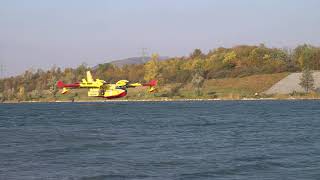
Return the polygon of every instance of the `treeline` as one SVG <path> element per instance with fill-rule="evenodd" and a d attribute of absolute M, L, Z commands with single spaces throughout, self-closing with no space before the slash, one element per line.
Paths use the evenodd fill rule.
<path fill-rule="evenodd" d="M 158 55 L 153 55 L 151 60 L 145 64 L 137 65 L 127 65 L 120 67 L 107 63 L 91 68 L 83 64 L 76 68 L 68 68 L 62 69 L 54 67 L 46 71 L 40 69 L 35 71 L 26 71 L 21 75 L 0 80 L 0 97 L 2 101 L 9 100 L 38 100 L 45 97 L 50 97 L 55 99 L 58 91 L 55 85 L 57 80 L 61 80 L 65 82 L 74 82 L 79 81 L 85 77 L 86 70 L 91 70 L 94 76 L 107 81 L 113 83 L 121 79 L 127 79 L 130 81 L 147 81 L 153 79 L 158 79 L 160 84 L 171 83 L 187 83 L 191 82 L 195 86 L 200 86 L 205 79 L 232 77 L 241 77 L 256 74 L 264 74 L 284 72 L 293 72 L 300 71 L 304 69 L 320 70 L 320 48 L 309 45 L 301 45 L 293 49 L 269 48 L 262 44 L 258 46 L 252 46 L 242 45 L 231 48 L 225 48 L 221 47 L 210 51 L 206 54 L 199 49 L 195 49 L 188 57 L 177 57 L 162 61 L 157 61 Z"/>

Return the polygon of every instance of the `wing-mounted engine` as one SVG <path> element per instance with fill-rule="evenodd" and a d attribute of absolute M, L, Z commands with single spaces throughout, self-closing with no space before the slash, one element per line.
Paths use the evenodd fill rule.
<path fill-rule="evenodd" d="M 115 86 L 116 84 L 116 88 L 121 89 L 126 89 L 128 85 L 129 81 L 127 80 L 118 80 L 120 81 L 116 82 Z"/>

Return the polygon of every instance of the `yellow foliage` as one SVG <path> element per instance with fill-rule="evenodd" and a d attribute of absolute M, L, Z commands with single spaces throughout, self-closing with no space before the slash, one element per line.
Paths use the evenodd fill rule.
<path fill-rule="evenodd" d="M 147 81 L 154 79 L 159 75 L 160 71 L 160 64 L 158 60 L 158 56 L 159 57 L 157 54 L 153 54 L 151 60 L 146 63 L 144 67 L 145 68 L 145 72 L 144 79 Z"/>
<path fill-rule="evenodd" d="M 22 85 L 20 88 L 19 86 L 19 90 L 18 94 L 17 94 L 19 99 L 23 99 L 25 95 L 25 89 Z"/>
<path fill-rule="evenodd" d="M 263 58 L 264 60 L 268 60 L 272 57 L 268 54 L 265 54 Z"/>
<path fill-rule="evenodd" d="M 223 63 L 231 63 L 234 59 L 235 61 L 236 56 L 237 56 L 235 52 L 233 51 L 229 52 L 224 55 Z"/>

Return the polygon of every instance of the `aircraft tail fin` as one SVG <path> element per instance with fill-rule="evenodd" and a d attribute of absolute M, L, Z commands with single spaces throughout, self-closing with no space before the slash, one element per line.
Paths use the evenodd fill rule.
<path fill-rule="evenodd" d="M 157 86 L 158 81 L 156 80 L 151 80 L 147 83 L 143 85 L 145 86 L 149 86 L 149 92 L 155 92 L 156 90 L 155 86 Z"/>
<path fill-rule="evenodd" d="M 152 87 L 156 86 L 158 81 L 156 80 L 151 80 L 147 83 L 143 85 L 145 86 L 149 86 Z"/>
<path fill-rule="evenodd" d="M 64 88 L 65 86 L 65 85 L 62 81 L 58 81 L 56 85 L 57 85 L 58 88 Z"/>
<path fill-rule="evenodd" d="M 87 71 L 87 81 L 88 83 L 92 83 L 93 81 L 93 79 L 90 71 Z"/>

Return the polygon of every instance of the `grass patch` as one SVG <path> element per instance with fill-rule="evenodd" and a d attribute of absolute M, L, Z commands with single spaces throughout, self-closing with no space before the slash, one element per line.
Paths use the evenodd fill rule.
<path fill-rule="evenodd" d="M 255 95 L 255 93 L 261 93 L 265 91 L 271 87 L 273 85 L 288 75 L 290 73 L 278 73 L 276 74 L 271 74 L 255 75 L 239 78 L 235 78 L 215 79 L 206 81 L 204 85 L 204 89 L 207 89 L 211 91 L 215 91 L 221 96 L 230 96 L 230 94 L 237 94 L 241 96 L 248 96 L 250 97 Z"/>

